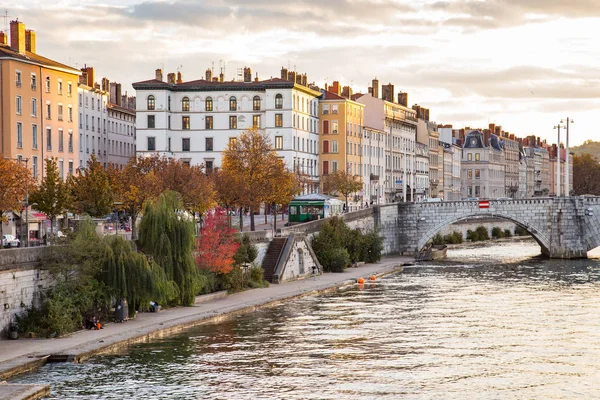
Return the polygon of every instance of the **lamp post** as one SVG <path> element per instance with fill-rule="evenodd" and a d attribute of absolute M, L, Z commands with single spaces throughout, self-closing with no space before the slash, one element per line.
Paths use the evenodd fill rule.
<path fill-rule="evenodd" d="M 565 170 L 565 191 L 567 196 L 570 196 L 570 177 L 569 154 L 569 125 L 570 123 L 574 123 L 574 120 L 567 117 L 566 120 L 566 158 L 565 163 L 566 161 Z M 561 123 L 563 123 L 563 120 L 561 120 Z"/>
<path fill-rule="evenodd" d="M 557 144 L 557 149 L 556 160 L 557 164 L 556 169 L 556 197 L 560 197 L 561 193 L 560 186 L 560 136 L 560 130 L 562 126 L 559 124 L 554 126 L 555 127 L 553 128 L 558 130 Z"/>

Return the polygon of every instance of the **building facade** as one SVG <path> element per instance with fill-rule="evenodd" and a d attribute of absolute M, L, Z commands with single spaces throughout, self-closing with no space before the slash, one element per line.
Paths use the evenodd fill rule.
<path fill-rule="evenodd" d="M 498 136 L 487 132 L 483 133 L 477 130 L 466 133 L 465 142 L 463 147 L 461 175 L 462 177 L 462 186 L 461 190 L 463 198 L 494 198 L 505 197 L 505 173 L 504 156 L 501 143 Z"/>
<path fill-rule="evenodd" d="M 430 197 L 430 180 L 429 149 L 427 145 L 422 143 L 417 142 L 415 149 L 415 184 L 414 201 L 422 201 Z"/>
<path fill-rule="evenodd" d="M 136 156 L 136 113 L 135 109 L 128 108 L 112 103 L 108 103 L 107 110 L 107 141 L 105 149 L 106 153 L 106 161 L 117 168 L 121 169 L 126 165 L 130 158 Z"/>
<path fill-rule="evenodd" d="M 363 184 L 365 193 L 365 197 L 370 204 L 385 204 L 385 197 L 383 194 L 384 183 L 387 179 L 385 164 L 386 138 L 386 132 L 366 126 L 363 129 Z"/>
<path fill-rule="evenodd" d="M 7 44 L 8 35 L 0 31 L 0 79 L 2 88 L 0 122 L 2 128 L 1 153 L 3 157 L 22 160 L 32 172 L 35 179 L 39 181 L 44 177 L 44 159 L 52 157 L 56 158 L 60 176 L 64 178 L 69 173 L 73 173 L 78 164 L 78 138 L 76 134 L 78 121 L 77 85 L 80 71 L 37 54 L 35 31 L 26 30 L 23 22 L 11 21 L 10 26 L 11 45 Z"/>
<path fill-rule="evenodd" d="M 311 183 L 304 191 L 316 193 L 319 189 L 319 167 L 318 163 L 319 131 L 318 99 L 322 93 L 307 86 L 307 76 L 282 68 L 281 77 L 262 81 L 252 80 L 250 68 L 245 68 L 244 81 L 224 82 L 223 74 L 213 79 L 211 70 L 207 70 L 205 79 L 184 82 L 180 74 L 169 74 L 166 82 L 162 78 L 162 70 L 157 70 L 155 79 L 132 84 L 136 92 L 136 150 L 139 155 L 157 154 L 195 165 L 204 165 L 207 170 L 220 166 L 223 150 L 227 148 L 229 141 L 239 136 L 243 131 L 254 127 L 264 130 L 289 169 L 308 176 Z"/>

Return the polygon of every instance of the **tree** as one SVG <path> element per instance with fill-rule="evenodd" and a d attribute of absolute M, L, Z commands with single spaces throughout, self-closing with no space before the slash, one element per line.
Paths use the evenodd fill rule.
<path fill-rule="evenodd" d="M 339 193 L 345 198 L 346 210 L 348 210 L 348 198 L 350 194 L 362 190 L 362 183 L 359 177 L 355 175 L 352 175 L 346 171 L 341 171 L 339 170 L 334 173 L 324 176 L 323 183 L 324 192 L 329 194 L 335 196 Z"/>
<path fill-rule="evenodd" d="M 239 206 L 243 196 L 240 190 L 243 186 L 239 181 L 240 177 L 232 174 L 231 171 L 225 171 L 221 169 L 216 169 L 211 175 L 214 187 L 216 191 L 216 200 L 218 204 L 224 207 L 227 213 L 228 226 L 231 227 L 231 215 L 230 211 L 236 206 Z M 240 230 L 242 230 L 242 226 L 240 226 Z"/>
<path fill-rule="evenodd" d="M 283 164 L 283 160 L 279 159 L 277 161 L 282 164 L 275 168 L 273 176 L 267 184 L 269 185 L 265 189 L 265 202 L 275 205 L 273 224 L 274 231 L 277 229 L 277 209 L 279 204 L 284 205 L 288 204 L 294 197 L 296 195 L 302 191 L 301 186 L 301 182 L 297 175 L 285 169 Z"/>
<path fill-rule="evenodd" d="M 0 223 L 3 218 L 3 213 L 7 211 L 12 211 L 21 210 L 26 198 L 27 187 L 33 187 L 34 181 L 31 174 L 25 166 L 17 161 L 9 159 L 0 158 Z"/>
<path fill-rule="evenodd" d="M 68 203 L 68 191 L 66 185 L 61 178 L 58 170 L 56 158 L 50 158 L 46 160 L 46 173 L 41 183 L 31 194 L 30 199 L 30 203 L 37 203 L 36 208 L 46 214 L 51 223 L 51 237 L 55 232 L 54 228 L 56 217 L 65 211 Z"/>
<path fill-rule="evenodd" d="M 228 274 L 233 268 L 235 264 L 234 256 L 241 244 L 235 240 L 235 231 L 229 227 L 226 219 L 224 215 L 217 213 L 213 213 L 206 218 L 204 227 L 201 234 L 196 241 L 196 264 L 198 268 L 208 270 L 217 274 Z"/>
<path fill-rule="evenodd" d="M 78 176 L 71 176 L 68 182 L 73 198 L 73 205 L 76 211 L 80 213 L 84 213 L 92 217 L 102 217 L 110 213 L 114 207 L 114 188 L 111 184 L 111 180 L 101 164 L 93 154 L 85 169 L 80 169 Z"/>
<path fill-rule="evenodd" d="M 140 222 L 139 243 L 143 252 L 151 256 L 156 263 L 165 271 L 167 280 L 174 281 L 177 286 L 178 294 L 175 304 L 186 305 L 192 305 L 199 288 L 198 271 L 194 263 L 193 251 L 194 247 L 194 224 L 190 217 L 183 212 L 183 202 L 180 194 L 170 191 L 163 193 L 154 201 L 146 201 L 144 209 L 144 217 Z"/>
<path fill-rule="evenodd" d="M 251 231 L 255 230 L 253 210 L 269 198 L 269 190 L 277 184 L 277 179 L 283 175 L 282 171 L 284 167 L 265 132 L 253 128 L 242 133 L 238 138 L 230 141 L 228 146 L 223 153 L 222 169 L 229 174 L 239 177 L 237 181 L 239 185 L 237 189 L 242 196 L 240 203 L 250 209 L 251 221 Z"/>
<path fill-rule="evenodd" d="M 586 195 L 584 194 L 600 195 L 600 165 L 598 159 L 589 154 L 582 154 L 580 155 L 575 155 L 573 159 L 573 191 L 575 195 Z"/>

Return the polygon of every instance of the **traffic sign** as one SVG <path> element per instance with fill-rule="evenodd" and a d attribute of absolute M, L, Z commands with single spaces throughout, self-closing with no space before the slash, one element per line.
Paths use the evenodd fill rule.
<path fill-rule="evenodd" d="M 402 184 L 403 181 L 401 179 L 397 179 L 399 180 L 396 180 L 396 184 Z"/>
<path fill-rule="evenodd" d="M 486 200 L 484 201 L 479 201 L 479 208 L 481 209 L 485 209 L 489 208 L 490 203 L 488 203 L 490 202 Z"/>

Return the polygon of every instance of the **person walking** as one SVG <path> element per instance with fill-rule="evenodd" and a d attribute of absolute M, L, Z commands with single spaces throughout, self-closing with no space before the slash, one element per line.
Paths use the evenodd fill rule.
<path fill-rule="evenodd" d="M 313 275 L 313 280 L 316 281 L 317 279 L 317 275 L 318 269 L 316 265 L 313 265 L 312 269 Z"/>

